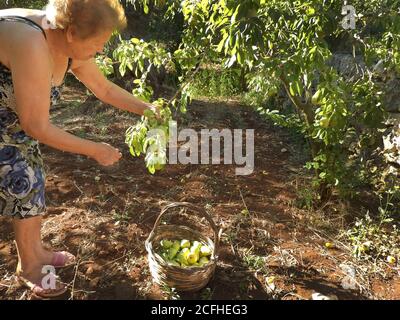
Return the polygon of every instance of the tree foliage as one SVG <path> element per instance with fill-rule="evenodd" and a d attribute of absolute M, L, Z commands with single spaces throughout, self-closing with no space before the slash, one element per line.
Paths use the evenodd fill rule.
<path fill-rule="evenodd" d="M 23 8 L 36 9 L 40 9 L 44 8 L 48 1 L 44 0 L 3 0 L 0 4 L 0 9 L 9 8 Z"/>
<path fill-rule="evenodd" d="M 145 59 L 157 65 L 161 62 L 173 65 L 175 70 L 179 70 L 181 83 L 185 86 L 182 103 L 190 96 L 190 77 L 199 65 L 212 64 L 221 65 L 226 69 L 245 70 L 248 89 L 259 96 L 267 103 L 258 107 L 265 110 L 270 98 L 277 94 L 278 90 L 283 87 L 300 114 L 300 130 L 310 142 L 311 160 L 306 165 L 316 173 L 314 183 L 319 189 L 321 198 L 328 198 L 335 187 L 343 196 L 354 195 L 357 188 L 366 184 L 375 185 L 377 194 L 389 192 L 398 194 L 399 189 L 397 176 L 384 170 L 380 150 L 387 114 L 384 107 L 385 85 L 382 79 L 383 75 L 400 73 L 400 30 L 399 1 L 391 0 L 355 1 L 351 3 L 357 11 L 355 30 L 343 28 L 342 2 L 335 0 L 288 1 L 284 0 L 245 0 L 241 1 L 223 0 L 182 0 L 134 0 L 129 1 L 146 14 L 154 8 L 165 8 L 165 19 L 171 19 L 176 15 L 182 15 L 184 23 L 181 43 L 177 51 L 157 53 L 160 57 L 156 63 L 150 53 L 137 55 L 125 48 L 122 54 L 118 48 L 118 59 L 123 66 L 125 59 Z M 338 42 L 342 44 L 342 49 L 365 61 L 365 67 L 359 75 L 350 78 L 341 74 L 330 63 Z M 135 51 L 145 52 L 150 44 L 134 44 Z M 142 68 L 143 62 L 132 61 L 133 65 L 125 64 L 132 69 Z M 157 52 L 154 46 L 150 52 Z M 381 69 L 376 70 L 377 63 Z"/>
<path fill-rule="evenodd" d="M 130 5 L 146 14 L 156 10 L 163 13 L 165 21 L 173 22 L 178 15 L 183 23 L 181 41 L 173 51 L 160 42 L 137 39 L 122 40 L 110 58 L 98 58 L 99 64 L 106 74 L 113 73 L 112 63 L 119 63 L 118 72 L 123 75 L 129 68 L 134 75 L 134 94 L 148 101 L 152 99 L 153 91 L 147 80 L 151 70 L 163 68 L 176 73 L 180 84 L 179 94 L 171 100 L 171 105 L 184 112 L 193 91 L 191 81 L 201 66 L 216 65 L 245 75 L 247 89 L 256 99 L 258 110 L 278 119 L 279 111 L 269 109 L 269 101 L 283 88 L 297 110 L 299 117 L 296 126 L 310 144 L 310 160 L 306 166 L 315 172 L 314 186 L 318 188 L 321 199 L 327 199 L 335 188 L 344 196 L 354 196 L 358 188 L 367 185 L 374 186 L 378 195 L 388 193 L 399 199 L 398 169 L 389 166 L 382 155 L 382 137 L 386 129 L 387 114 L 385 110 L 386 78 L 400 75 L 400 0 L 351 0 L 357 14 L 355 29 L 345 29 L 342 24 L 344 3 L 336 0 L 241 0 L 124 0 L 124 5 Z M 332 57 L 338 50 L 352 54 L 355 60 L 360 57 L 365 65 L 356 76 L 349 77 L 342 74 L 331 64 Z M 10 0 L 16 5 L 37 7 L 45 1 L 28 2 Z M 288 118 L 289 123 L 294 123 L 293 118 Z"/>

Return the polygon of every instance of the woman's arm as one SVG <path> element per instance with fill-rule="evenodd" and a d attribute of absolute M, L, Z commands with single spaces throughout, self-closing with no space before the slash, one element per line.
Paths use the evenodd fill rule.
<path fill-rule="evenodd" d="M 96 64 L 94 58 L 87 61 L 74 61 L 71 68 L 74 75 L 100 100 L 117 108 L 138 114 L 143 115 L 144 110 L 154 107 L 150 103 L 146 103 L 139 99 L 134 97 L 132 94 L 108 80 L 101 72 Z"/>
<path fill-rule="evenodd" d="M 88 156 L 93 158 L 105 165 L 119 157 L 119 152 L 114 148 L 77 137 L 57 127 L 50 123 L 49 115 L 51 83 L 51 59 L 46 44 L 41 35 L 38 35 L 34 32 L 27 32 L 25 36 L 29 38 L 16 40 L 10 58 L 16 105 L 16 109 L 20 122 L 21 127 L 27 134 L 40 142 L 60 150 Z M 111 160 L 103 160 L 103 156 L 99 153 L 105 153 Z"/>

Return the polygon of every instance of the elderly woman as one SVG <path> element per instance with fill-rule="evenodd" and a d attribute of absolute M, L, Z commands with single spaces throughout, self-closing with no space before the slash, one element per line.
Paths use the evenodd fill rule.
<path fill-rule="evenodd" d="M 49 118 L 49 108 L 56 103 L 60 95 L 59 89 L 68 71 L 72 72 L 97 98 L 110 105 L 141 115 L 145 109 L 154 107 L 134 97 L 128 92 L 107 80 L 98 69 L 94 59 L 95 55 L 102 50 L 114 30 L 121 30 L 127 25 L 124 11 L 118 0 L 50 0 L 45 11 L 21 9 L 0 10 L 0 206 L 0 215 L 12 217 L 18 254 L 17 278 L 37 295 L 44 297 L 58 296 L 66 291 L 66 286 L 58 280 L 49 288 L 44 284 L 42 270 L 43 266 L 63 267 L 74 263 L 75 257 L 67 252 L 55 252 L 44 249 L 41 239 L 42 214 L 46 212 L 45 197 L 45 175 L 39 142 L 60 150 L 87 156 L 97 161 L 100 165 L 109 166 L 117 162 L 121 157 L 119 150 L 105 143 L 98 143 L 83 139 L 70 134 L 52 124 Z"/>

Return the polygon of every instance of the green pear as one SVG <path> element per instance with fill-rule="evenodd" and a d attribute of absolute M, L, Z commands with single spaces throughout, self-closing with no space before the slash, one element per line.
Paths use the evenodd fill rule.
<path fill-rule="evenodd" d="M 168 264 L 178 267 L 182 266 L 179 264 L 181 263 L 176 262 L 178 261 L 173 260 L 169 260 L 168 263 Z"/>
<path fill-rule="evenodd" d="M 206 257 L 204 256 L 200 258 L 199 262 L 198 262 L 200 266 L 203 266 L 209 263 L 209 259 Z"/>
<path fill-rule="evenodd" d="M 203 257 L 210 256 L 212 252 L 211 251 L 210 247 L 206 245 L 203 245 L 200 250 L 200 257 Z"/>
<path fill-rule="evenodd" d="M 199 260 L 200 256 L 200 252 L 202 244 L 200 242 L 196 241 L 194 241 L 192 246 L 190 249 L 190 253 L 188 256 L 188 260 L 189 264 L 193 264 L 197 262 Z"/>
<path fill-rule="evenodd" d="M 180 249 L 180 245 L 179 241 L 174 241 L 172 245 L 169 249 L 168 254 L 168 258 L 171 260 L 175 257 Z"/>
<path fill-rule="evenodd" d="M 162 240 L 160 243 L 162 247 L 162 248 L 167 249 L 169 249 L 173 244 L 173 242 L 169 240 Z"/>
<path fill-rule="evenodd" d="M 188 264 L 188 256 L 190 252 L 191 251 L 187 248 L 183 248 L 178 254 L 176 260 L 182 265 L 187 266 Z"/>
<path fill-rule="evenodd" d="M 186 240 L 182 240 L 180 244 L 181 248 L 189 248 L 190 246 L 190 241 L 185 239 Z"/>
<path fill-rule="evenodd" d="M 195 253 L 191 252 L 190 252 L 187 259 L 188 263 L 191 265 L 197 262 L 199 258 L 199 255 Z"/>

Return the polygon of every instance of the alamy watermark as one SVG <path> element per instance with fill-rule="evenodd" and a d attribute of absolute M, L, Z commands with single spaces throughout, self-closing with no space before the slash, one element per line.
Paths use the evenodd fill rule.
<path fill-rule="evenodd" d="M 206 165 L 211 164 L 216 165 L 221 164 L 230 165 L 234 164 L 241 167 L 235 169 L 235 175 L 250 175 L 254 170 L 254 129 L 224 129 L 220 130 L 216 129 L 201 129 L 199 133 L 193 129 L 187 128 L 183 129 L 178 132 L 177 121 L 169 121 L 169 141 L 168 164 L 201 164 Z M 165 134 L 162 130 L 153 129 L 149 131 L 148 137 L 154 137 L 157 142 L 150 146 L 150 151 L 160 154 L 166 155 L 167 141 Z M 221 159 L 221 142 L 223 142 L 223 155 Z M 178 145 L 180 142 L 185 143 Z"/>
<path fill-rule="evenodd" d="M 356 18 L 357 16 L 355 7 L 347 4 L 347 1 L 345 1 L 344 5 L 342 8 L 342 14 L 344 17 L 342 21 L 342 27 L 346 30 L 350 30 L 348 29 L 355 30 L 356 28 Z"/>
<path fill-rule="evenodd" d="M 50 290 L 55 290 L 56 288 L 56 279 L 57 279 L 55 267 L 51 265 L 44 265 L 41 271 L 41 273 L 45 275 L 42 279 L 41 283 L 41 287 L 45 290 L 52 289 Z"/>

